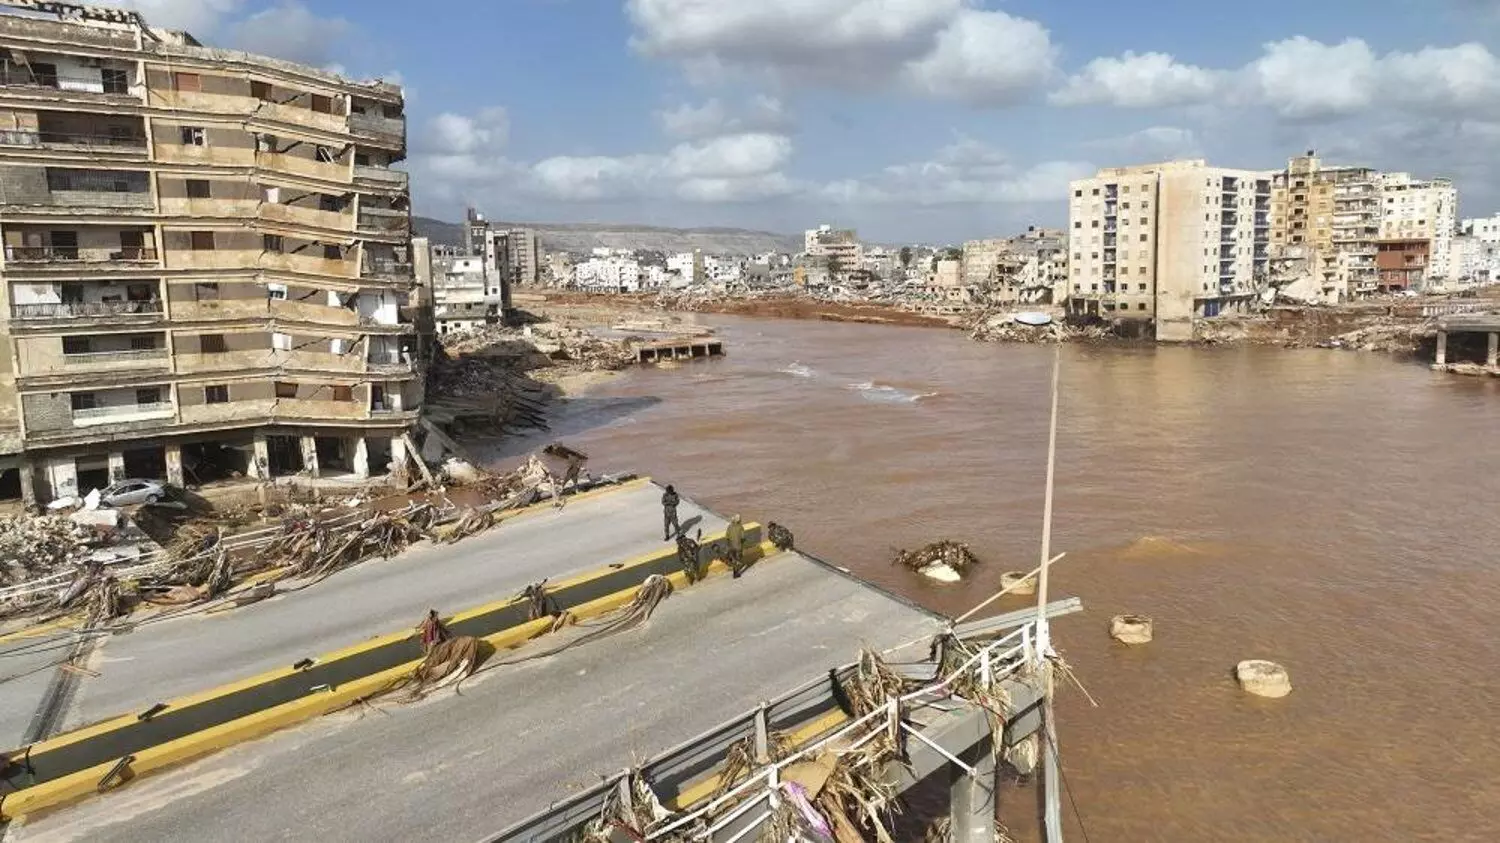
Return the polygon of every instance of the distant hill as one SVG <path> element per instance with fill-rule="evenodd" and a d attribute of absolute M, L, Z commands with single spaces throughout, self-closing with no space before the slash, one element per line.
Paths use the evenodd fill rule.
<path fill-rule="evenodd" d="M 706 227 L 681 229 L 639 225 L 617 224 L 516 223 L 492 221 L 494 227 L 530 228 L 538 231 L 544 248 L 551 251 L 587 252 L 596 247 L 649 250 L 671 253 L 699 250 L 711 254 L 733 254 L 750 255 L 772 251 L 794 253 L 803 250 L 802 237 L 747 229 Z M 463 245 L 463 225 L 414 215 L 413 224 L 415 236 L 428 236 L 434 244 Z"/>

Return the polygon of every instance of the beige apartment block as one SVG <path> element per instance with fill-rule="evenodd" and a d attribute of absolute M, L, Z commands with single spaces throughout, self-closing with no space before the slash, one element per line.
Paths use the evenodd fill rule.
<path fill-rule="evenodd" d="M 1424 240 L 1428 242 L 1428 259 L 1420 281 L 1446 279 L 1457 275 L 1453 258 L 1453 241 L 1458 229 L 1458 196 L 1456 187 L 1450 179 L 1417 179 L 1406 173 L 1386 173 L 1381 180 L 1381 206 L 1380 233 L 1382 241 L 1405 242 Z M 1383 289 L 1392 289 L 1401 285 L 1381 284 Z"/>
<path fill-rule="evenodd" d="M 1267 279 L 1269 263 L 1271 176 L 1264 172 L 1210 167 L 1200 159 L 1101 170 L 1095 177 L 1071 182 L 1069 205 L 1069 260 L 1066 307 L 1070 317 L 1098 318 L 1128 329 L 1152 332 L 1159 342 L 1191 341 L 1194 321 L 1247 310 Z"/>
<path fill-rule="evenodd" d="M 185 33 L 154 29 L 134 13 L 63 4 L 54 17 L 0 13 L 0 285 L 6 354 L 0 357 L 0 494 L 45 503 L 128 477 L 160 478 L 176 484 L 297 474 L 368 476 L 406 458 L 402 436 L 414 426 L 423 396 L 415 331 L 407 175 L 390 167 L 406 155 L 403 92 L 392 84 L 353 81 L 318 69 L 202 45 Z"/>
<path fill-rule="evenodd" d="M 1325 166 L 1310 149 L 1307 154 L 1290 160 L 1286 169 L 1274 175 L 1272 198 L 1272 274 L 1279 285 L 1307 284 L 1316 298 L 1330 304 L 1374 293 L 1378 283 L 1376 264 L 1377 244 L 1380 238 L 1381 174 L 1367 167 Z"/>

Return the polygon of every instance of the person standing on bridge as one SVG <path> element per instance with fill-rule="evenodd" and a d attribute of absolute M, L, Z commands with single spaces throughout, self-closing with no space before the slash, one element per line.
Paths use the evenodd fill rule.
<path fill-rule="evenodd" d="M 661 501 L 663 507 L 664 527 L 664 541 L 670 540 L 681 533 L 681 528 L 678 513 L 678 507 L 680 503 L 680 498 L 672 485 L 667 485 Z"/>
<path fill-rule="evenodd" d="M 739 578 L 744 570 L 744 529 L 740 515 L 734 514 L 731 519 L 726 529 L 725 537 L 727 546 L 726 555 L 726 561 L 733 573 L 733 578 Z"/>

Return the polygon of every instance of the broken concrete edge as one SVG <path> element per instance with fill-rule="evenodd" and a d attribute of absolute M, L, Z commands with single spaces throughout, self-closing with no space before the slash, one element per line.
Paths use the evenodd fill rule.
<path fill-rule="evenodd" d="M 348 707 L 383 692 L 410 675 L 422 662 L 421 658 L 329 689 L 312 692 L 302 698 L 136 752 L 127 762 L 131 779 L 199 758 Z M 122 763 L 119 758 L 6 795 L 0 801 L 0 822 L 7 822 L 101 793 L 100 782 Z M 556 620 L 548 616 L 480 638 L 498 652 L 518 647 L 551 631 Z M 568 611 L 570 621 L 588 620 L 622 608 L 637 598 L 638 586 L 603 596 Z M 745 559 L 751 563 L 776 556 L 780 551 L 768 541 L 745 548 Z M 703 568 L 702 577 L 727 575 L 732 570 L 723 560 L 715 559 Z M 666 575 L 674 591 L 693 585 L 686 572 L 680 571 Z M 661 552 L 636 559 L 621 567 L 632 567 L 659 559 Z M 135 714 L 99 725 L 112 727 L 135 720 Z M 342 655 L 374 646 L 369 642 L 339 653 Z M 475 609 L 453 616 L 457 619 L 486 611 Z M 409 637 L 413 632 L 386 637 L 386 642 Z M 12 762 L 24 759 L 24 750 L 11 755 Z M 601 575 L 596 573 L 574 579 L 581 582 Z M 216 696 L 227 690 L 217 689 L 207 694 Z M 61 738 L 82 739 L 74 733 Z M 91 735 L 106 730 L 95 727 Z M 287 674 L 284 670 L 266 676 Z M 760 526 L 750 523 L 747 530 Z"/>
<path fill-rule="evenodd" d="M 91 724 L 10 752 L 1 757 L 11 760 L 21 759 L 28 754 L 38 754 L 95 737 L 137 723 L 137 712 L 130 712 Z M 294 665 L 289 665 L 168 702 L 165 710 L 177 710 L 201 704 L 251 688 L 297 674 L 300 670 Z M 660 549 L 548 584 L 549 590 L 559 590 L 582 584 L 627 570 L 651 564 L 665 557 L 676 556 L 676 547 Z M 409 639 L 417 634 L 413 628 L 368 639 L 314 658 L 315 663 L 333 662 Z M 446 623 L 455 623 L 494 612 L 514 604 L 526 603 L 527 597 L 513 596 L 455 613 L 444 619 Z M 724 536 L 721 531 L 711 541 L 723 540 Z M 747 532 L 759 526 L 754 523 L 746 525 Z"/>

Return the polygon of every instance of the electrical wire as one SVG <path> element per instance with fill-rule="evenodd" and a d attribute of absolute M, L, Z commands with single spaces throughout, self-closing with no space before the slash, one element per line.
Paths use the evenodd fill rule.
<path fill-rule="evenodd" d="M 1059 760 L 1057 767 L 1064 791 L 1067 795 L 1075 817 L 1085 843 L 1090 843 L 1089 835 L 1081 813 L 1078 808 L 1073 789 L 1069 784 L 1063 766 Z M 1061 758 L 1056 742 L 1043 730 L 1044 738 L 1048 743 L 1055 758 Z"/>

